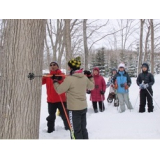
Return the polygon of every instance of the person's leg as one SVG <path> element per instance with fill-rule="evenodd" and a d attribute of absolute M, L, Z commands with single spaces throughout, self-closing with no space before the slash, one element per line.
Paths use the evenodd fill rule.
<path fill-rule="evenodd" d="M 128 109 L 133 109 L 132 105 L 129 98 L 129 93 L 125 93 L 124 95 L 124 99 L 125 103 L 126 104 Z"/>
<path fill-rule="evenodd" d="M 88 136 L 88 132 L 86 126 L 87 126 L 87 122 L 86 117 L 87 109 L 83 110 L 81 118 L 81 127 L 82 131 L 83 139 L 89 139 Z"/>
<path fill-rule="evenodd" d="M 71 126 L 72 126 L 75 138 L 76 139 L 83 139 L 82 131 L 81 124 L 81 111 L 74 110 L 74 111 L 69 110 L 69 118 Z M 72 139 L 72 136 L 71 137 Z"/>
<path fill-rule="evenodd" d="M 64 124 L 65 130 L 69 130 L 69 127 L 65 113 L 66 111 L 66 113 L 68 117 L 66 106 L 66 102 L 63 102 L 64 108 L 65 106 L 65 111 L 64 113 L 64 109 L 61 102 L 58 103 L 58 108 L 60 112 L 60 114 Z"/>
<path fill-rule="evenodd" d="M 105 108 L 103 101 L 99 101 L 99 111 L 102 112 L 106 109 Z"/>
<path fill-rule="evenodd" d="M 98 112 L 97 103 L 95 100 L 94 102 L 92 101 L 93 108 L 95 113 L 97 113 Z"/>
<path fill-rule="evenodd" d="M 141 88 L 140 95 L 140 101 L 139 112 L 141 113 L 145 112 L 146 98 L 146 91 L 142 89 Z"/>
<path fill-rule="evenodd" d="M 120 108 L 120 112 L 124 112 L 125 110 L 125 108 L 124 97 L 122 93 L 117 93 L 118 98 L 119 100 Z"/>
<path fill-rule="evenodd" d="M 148 112 L 153 112 L 153 97 L 152 99 L 153 95 L 153 91 L 154 90 L 150 89 L 147 91 L 146 89 L 147 94 L 146 92 L 147 97 L 148 107 Z M 149 92 L 149 93 L 148 94 L 148 92 Z M 151 94 L 151 95 L 150 96 L 150 94 Z M 152 97 L 151 98 L 151 96 L 152 96 Z"/>
<path fill-rule="evenodd" d="M 55 131 L 55 125 L 56 113 L 57 107 L 56 103 L 48 103 L 48 111 L 49 115 L 46 119 L 47 121 L 48 131 L 46 132 L 50 133 L 54 131 Z"/>

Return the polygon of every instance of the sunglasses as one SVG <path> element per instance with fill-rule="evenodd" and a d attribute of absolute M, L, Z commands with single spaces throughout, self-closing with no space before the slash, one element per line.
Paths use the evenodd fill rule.
<path fill-rule="evenodd" d="M 56 66 L 56 64 L 52 64 L 49 66 Z"/>

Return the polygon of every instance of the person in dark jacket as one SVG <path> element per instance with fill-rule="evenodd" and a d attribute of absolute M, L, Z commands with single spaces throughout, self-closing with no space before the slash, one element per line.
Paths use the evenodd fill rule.
<path fill-rule="evenodd" d="M 61 105 L 60 96 L 66 109 L 66 98 L 65 93 L 63 93 L 60 95 L 58 95 L 54 88 L 52 79 L 44 76 L 42 79 L 42 85 L 46 84 L 47 96 L 48 110 L 49 116 L 46 118 L 47 122 L 48 129 L 47 132 L 50 133 L 54 131 L 55 131 L 55 124 L 56 114 L 56 110 L 59 109 L 61 117 L 63 121 L 65 128 L 65 130 L 69 130 L 69 127 L 65 115 L 62 104 Z M 51 62 L 50 65 L 50 74 L 53 75 L 61 75 L 62 73 L 60 69 L 59 68 L 58 64 L 55 62 Z M 64 82 L 63 81 L 62 79 L 60 83 Z"/>
<path fill-rule="evenodd" d="M 133 109 L 133 108 L 130 101 L 129 96 L 129 88 L 131 84 L 131 80 L 128 74 L 125 70 L 125 65 L 124 63 L 120 63 L 118 67 L 118 73 L 114 76 L 113 80 L 114 82 L 114 86 L 116 90 L 119 101 L 120 106 L 120 110 L 119 112 L 121 113 L 125 111 L 125 103 L 128 109 Z"/>
<path fill-rule="evenodd" d="M 137 78 L 137 85 L 139 86 L 140 90 L 140 101 L 139 112 L 141 113 L 145 112 L 146 99 L 147 97 L 148 105 L 148 112 L 153 112 L 153 98 L 152 100 L 153 94 L 152 85 L 153 85 L 155 81 L 153 76 L 152 74 L 147 71 L 149 71 L 149 67 L 147 63 L 143 63 L 142 66 L 142 73 L 139 74 Z"/>

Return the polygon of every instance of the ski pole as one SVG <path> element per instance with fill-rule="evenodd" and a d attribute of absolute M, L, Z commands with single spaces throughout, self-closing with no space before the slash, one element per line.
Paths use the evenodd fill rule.
<path fill-rule="evenodd" d="M 159 105 L 158 105 L 151 94 L 147 88 L 146 89 L 147 91 L 156 104 L 160 110 L 160 108 Z"/>
<path fill-rule="evenodd" d="M 73 139 L 75 139 L 73 128 L 70 123 L 69 120 L 68 116 L 66 112 L 66 110 L 62 101 L 62 99 L 60 95 L 59 96 L 60 100 L 65 114 L 68 124 L 69 125 L 72 138 Z"/>

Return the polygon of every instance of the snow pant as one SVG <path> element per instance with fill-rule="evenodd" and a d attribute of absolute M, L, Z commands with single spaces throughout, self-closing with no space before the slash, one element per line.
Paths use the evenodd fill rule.
<path fill-rule="evenodd" d="M 99 111 L 102 112 L 106 109 L 105 108 L 103 101 L 98 101 L 99 105 Z M 98 110 L 97 105 L 97 101 L 93 101 L 92 103 L 94 111 L 96 112 Z"/>
<path fill-rule="evenodd" d="M 62 119 L 66 130 L 69 129 L 69 125 L 68 125 L 66 117 L 64 112 L 63 107 L 61 103 L 62 102 L 59 102 L 55 103 L 48 103 L 48 110 L 49 116 L 46 118 L 47 122 L 48 130 L 51 131 L 55 130 L 55 126 L 56 112 L 57 108 L 59 109 L 60 113 Z M 63 103 L 65 107 L 66 110 L 66 102 L 63 102 Z"/>
<path fill-rule="evenodd" d="M 154 109 L 153 104 L 153 100 L 152 99 L 153 95 L 153 91 L 150 87 L 148 90 L 148 91 L 145 89 L 141 89 L 140 92 L 140 103 L 139 112 L 145 112 L 146 99 L 147 99 L 148 105 L 148 112 L 153 112 L 153 107 Z M 150 95 L 151 93 L 152 97 Z"/>
<path fill-rule="evenodd" d="M 87 127 L 86 129 L 87 123 L 86 118 L 87 108 L 83 110 L 68 110 L 69 117 L 70 123 L 73 128 L 73 132 L 74 132 L 75 139 L 88 139 L 88 134 Z M 72 140 L 72 137 L 71 138 Z"/>
<path fill-rule="evenodd" d="M 126 104 L 128 109 L 133 109 L 133 108 L 130 101 L 129 97 L 129 93 L 117 93 L 118 98 L 119 100 L 120 108 L 120 112 L 124 112 L 125 110 L 125 104 Z"/>

